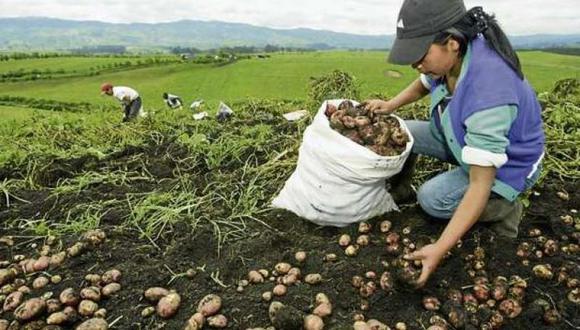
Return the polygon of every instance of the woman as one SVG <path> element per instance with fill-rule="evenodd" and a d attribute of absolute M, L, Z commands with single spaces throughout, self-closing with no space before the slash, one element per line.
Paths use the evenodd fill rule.
<path fill-rule="evenodd" d="M 535 94 L 523 75 L 518 57 L 494 17 L 486 14 L 479 6 L 466 11 L 462 0 L 406 0 L 402 5 L 397 24 L 397 36 L 389 56 L 389 61 L 398 64 L 412 65 L 421 75 L 394 98 L 388 101 L 372 100 L 367 102 L 367 109 L 378 114 L 390 113 L 431 93 L 431 121 L 408 121 L 407 125 L 415 139 L 413 153 L 431 156 L 460 166 L 428 180 L 418 191 L 417 200 L 425 212 L 434 217 L 450 220 L 437 242 L 406 256 L 409 260 L 421 260 L 423 267 L 417 286 L 423 286 L 443 257 L 477 221 L 490 223 L 492 229 L 502 236 L 516 237 L 523 210 L 521 202 L 517 200 L 518 195 L 532 186 L 540 175 L 538 168 L 543 156 L 544 140 L 539 104 Z M 395 196 L 403 198 L 411 192 L 410 179 L 416 156 L 408 160 L 393 189 Z"/>

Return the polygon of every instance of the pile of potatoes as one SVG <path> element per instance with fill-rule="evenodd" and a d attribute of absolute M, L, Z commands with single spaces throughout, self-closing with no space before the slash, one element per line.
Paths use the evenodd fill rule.
<path fill-rule="evenodd" d="M 53 273 L 69 258 L 77 256 L 88 249 L 98 246 L 104 242 L 106 235 L 102 230 L 91 230 L 84 234 L 80 240 L 65 250 L 58 252 L 53 250 L 60 245 L 56 237 L 48 236 L 38 250 L 39 257 L 29 258 L 23 255 L 14 255 L 11 261 L 7 260 L 0 260 L 0 299 L 3 314 L 12 313 L 14 320 L 10 326 L 15 327 L 19 324 L 30 324 L 30 327 L 39 326 L 52 326 L 69 325 L 87 318 L 98 318 L 98 320 L 89 319 L 79 325 L 77 329 L 107 329 L 107 324 L 103 319 L 106 315 L 106 311 L 98 306 L 99 300 L 113 295 L 120 290 L 119 280 L 122 274 L 117 270 L 106 271 L 102 276 L 95 274 L 90 287 L 84 288 L 78 293 L 72 288 L 64 289 L 57 298 L 53 298 L 54 291 L 38 292 L 46 289 L 52 284 L 59 284 L 62 280 L 62 276 Z M 0 241 L 12 247 L 13 241 L 11 237 L 4 236 Z M 27 298 L 26 296 L 36 292 L 42 296 Z M 31 243 L 30 248 L 35 250 L 39 247 L 37 243 Z M 0 320 L 0 330 L 4 325 L 9 323 L 5 320 Z"/>
<path fill-rule="evenodd" d="M 201 329 L 206 323 L 209 327 L 216 328 L 226 328 L 228 325 L 228 321 L 227 317 L 219 312 L 222 306 L 222 299 L 218 295 L 212 294 L 208 294 L 200 300 L 197 306 L 196 312 L 187 322 L 184 330 L 196 330 Z"/>
<path fill-rule="evenodd" d="M 405 150 L 409 137 L 396 118 L 389 115 L 379 115 L 369 112 L 365 109 L 363 104 L 356 106 L 348 99 L 340 103 L 338 107 L 328 103 L 325 111 L 330 123 L 330 127 L 346 137 L 357 143 L 366 147 L 381 156 L 395 156 L 399 155 Z"/>
<path fill-rule="evenodd" d="M 530 266 L 535 277 L 544 282 L 554 282 L 554 285 L 560 285 L 568 289 L 567 299 L 574 304 L 580 304 L 580 280 L 578 277 L 578 267 L 574 262 L 568 261 L 564 262 L 561 266 L 557 267 L 547 262 L 547 258 L 561 255 L 569 257 L 579 256 L 580 250 L 579 244 L 580 240 L 580 232 L 576 231 L 569 236 L 563 236 L 560 242 L 555 239 L 551 239 L 545 236 L 539 228 L 532 228 L 527 233 L 528 239 L 520 243 L 515 253 L 521 260 L 522 265 Z M 570 215 L 560 217 L 564 225 L 571 226 L 576 223 Z M 545 312 L 552 316 L 553 312 L 549 310 Z M 531 262 L 537 263 L 532 267 Z M 547 319 L 552 319 L 552 317 L 547 317 Z"/>
<path fill-rule="evenodd" d="M 176 291 L 167 289 L 162 287 L 154 287 L 147 289 L 144 293 L 144 297 L 150 302 L 156 304 L 156 307 L 148 307 L 144 309 L 141 313 L 142 317 L 146 317 L 151 315 L 155 312 L 162 318 L 166 319 L 170 318 L 176 314 L 181 304 L 181 297 Z"/>
<path fill-rule="evenodd" d="M 65 289 L 58 295 L 58 299 L 53 297 L 53 292 L 49 291 L 39 297 L 25 299 L 24 294 L 21 290 L 10 293 L 4 301 L 3 312 L 13 312 L 14 322 L 21 324 L 32 322 L 49 326 L 64 326 L 71 325 L 85 319 L 76 329 L 81 330 L 93 330 L 108 329 L 108 324 L 104 319 L 108 312 L 98 305 L 101 300 L 111 297 L 121 290 L 120 280 L 122 275 L 118 269 L 107 270 L 103 275 L 89 274 L 85 277 L 87 286 L 78 291 L 71 287 Z M 46 320 L 41 320 L 47 315 Z"/>

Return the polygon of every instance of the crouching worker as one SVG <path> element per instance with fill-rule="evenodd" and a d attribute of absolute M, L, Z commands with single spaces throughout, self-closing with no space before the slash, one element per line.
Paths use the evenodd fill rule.
<path fill-rule="evenodd" d="M 417 192 L 417 201 L 424 211 L 435 218 L 450 220 L 437 242 L 406 256 L 407 260 L 422 260 L 422 272 L 417 284 L 423 286 L 443 257 L 476 222 L 488 223 L 499 235 L 516 238 L 523 211 L 522 203 L 516 198 L 538 180 L 545 141 L 540 113 L 541 109 L 534 92 L 523 75 L 518 57 L 494 17 L 489 15 L 478 6 L 467 11 L 462 0 L 405 0 L 398 17 L 397 36 L 389 56 L 389 61 L 396 64 L 410 65 L 419 72 L 419 78 L 389 101 L 368 100 L 367 109 L 377 114 L 391 113 L 402 106 L 416 101 L 431 93 L 430 121 L 406 121 L 415 140 L 413 152 L 402 171 L 392 184 L 393 197 L 400 200 L 408 198 L 412 191 L 410 185 L 416 155 L 425 155 L 458 165 L 457 167 L 434 177 L 422 185 Z"/>
<path fill-rule="evenodd" d="M 179 96 L 167 93 L 163 93 L 163 97 L 164 101 L 169 108 L 172 109 L 182 109 L 183 103 L 182 99 Z"/>
<path fill-rule="evenodd" d="M 113 96 L 121 102 L 124 114 L 123 118 L 123 122 L 131 121 L 140 116 L 146 116 L 142 108 L 142 102 L 141 98 L 137 92 L 133 89 L 128 87 L 120 86 L 114 86 L 109 83 L 104 83 L 101 87 L 101 95 L 106 95 Z"/>

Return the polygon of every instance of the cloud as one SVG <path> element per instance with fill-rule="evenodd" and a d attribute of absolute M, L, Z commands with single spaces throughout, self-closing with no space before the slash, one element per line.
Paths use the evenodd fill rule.
<path fill-rule="evenodd" d="M 3 7 L 0 17 L 43 16 L 79 20 L 95 20 L 119 23 L 143 22 L 148 23 L 176 21 L 184 19 L 229 21 L 278 28 L 290 28 L 303 27 L 361 34 L 394 34 L 396 19 L 402 0 L 281 0 L 277 1 L 265 0 L 229 0 L 207 1 L 175 0 L 171 1 L 111 0 L 90 1 L 86 0 L 2 0 Z M 468 8 L 478 5 L 483 6 L 486 11 L 495 13 L 502 27 L 511 35 L 546 33 L 580 33 L 580 7 L 577 0 L 559 0 L 557 4 L 550 4 L 543 0 L 478 0 L 464 0 Z"/>

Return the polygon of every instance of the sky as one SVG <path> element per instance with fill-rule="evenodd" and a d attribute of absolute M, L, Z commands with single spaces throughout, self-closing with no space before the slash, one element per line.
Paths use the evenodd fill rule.
<path fill-rule="evenodd" d="M 15 17 L 40 16 L 78 20 L 93 20 L 117 23 L 149 23 L 168 22 L 186 19 L 195 20 L 236 22 L 282 29 L 302 27 L 349 33 L 375 35 L 395 33 L 396 19 L 403 0 L 207 0 L 175 0 L 169 1 L 155 0 L 0 0 L 0 17 Z M 544 33 L 555 34 L 580 34 L 580 0 L 490 0 L 480 1 L 464 0 L 467 7 L 481 6 L 489 13 L 494 13 L 503 29 L 510 35 L 524 35 Z"/>

